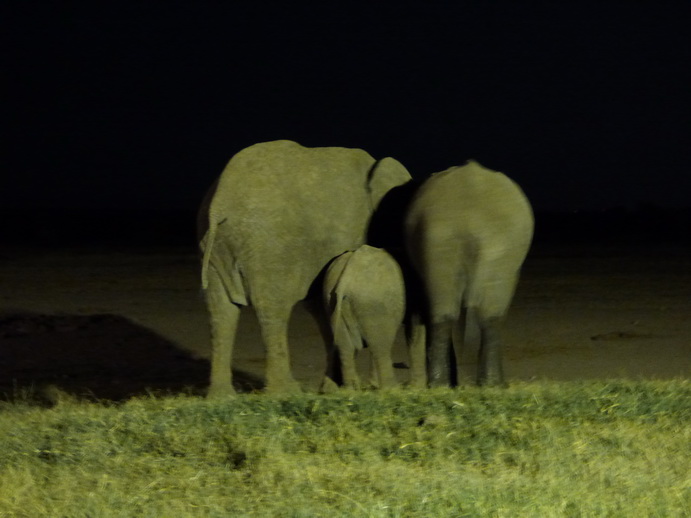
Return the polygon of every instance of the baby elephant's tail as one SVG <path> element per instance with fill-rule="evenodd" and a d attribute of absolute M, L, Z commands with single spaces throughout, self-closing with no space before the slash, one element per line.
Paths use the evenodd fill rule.
<path fill-rule="evenodd" d="M 345 348 L 352 351 L 360 350 L 362 347 L 362 339 L 359 327 L 350 302 L 349 298 L 345 297 L 340 293 L 336 293 L 337 300 L 331 318 L 331 326 L 335 343 L 339 348 Z"/>

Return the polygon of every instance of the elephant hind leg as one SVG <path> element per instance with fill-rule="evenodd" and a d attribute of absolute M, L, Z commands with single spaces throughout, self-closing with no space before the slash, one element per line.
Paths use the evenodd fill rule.
<path fill-rule="evenodd" d="M 378 388 L 384 390 L 392 388 L 396 385 L 396 381 L 394 373 L 391 352 L 392 344 L 385 348 L 376 347 L 370 349 L 374 371 L 376 374 L 377 384 Z"/>
<path fill-rule="evenodd" d="M 208 284 L 205 294 L 206 302 L 210 317 L 211 347 L 211 362 L 210 385 L 208 392 L 208 397 L 213 398 L 231 395 L 235 393 L 232 383 L 232 372 L 231 368 L 234 343 L 240 311 L 240 307 L 231 302 L 216 270 L 212 267 L 209 271 Z"/>
<path fill-rule="evenodd" d="M 429 344 L 428 351 L 428 379 L 431 387 L 447 387 L 456 381 L 452 376 L 452 365 L 455 374 L 455 357 L 452 345 L 452 329 L 456 319 L 446 319 L 431 324 L 429 331 L 428 340 Z"/>
<path fill-rule="evenodd" d="M 347 343 L 345 344 L 339 344 L 338 348 L 341 367 L 343 381 L 343 385 L 347 388 L 354 389 L 361 389 L 361 383 L 358 375 L 355 360 L 357 351 L 351 344 Z"/>
<path fill-rule="evenodd" d="M 390 312 L 385 308 L 381 308 L 378 312 L 373 308 L 361 308 L 358 320 L 360 326 L 362 338 L 368 347 L 371 359 L 370 377 L 373 385 L 381 389 L 387 389 L 393 387 L 396 383 L 393 366 L 392 353 L 393 346 L 403 317 L 403 309 L 401 305 L 400 310 Z M 402 293 L 399 300 L 403 300 Z"/>
<path fill-rule="evenodd" d="M 293 306 L 293 304 L 289 304 L 284 307 L 265 308 L 256 303 L 255 307 L 266 352 L 266 391 L 277 393 L 300 392 L 300 384 L 292 377 L 288 342 L 288 325 Z"/>
<path fill-rule="evenodd" d="M 480 322 L 481 332 L 481 339 L 479 355 L 477 384 L 483 386 L 501 386 L 505 385 L 502 362 L 501 351 L 500 325 L 501 319 L 496 317 L 484 319 Z"/>
<path fill-rule="evenodd" d="M 426 329 L 419 314 L 413 312 L 406 320 L 405 325 L 407 342 L 410 361 L 410 377 L 409 386 L 416 388 L 425 388 L 427 384 L 426 359 Z"/>

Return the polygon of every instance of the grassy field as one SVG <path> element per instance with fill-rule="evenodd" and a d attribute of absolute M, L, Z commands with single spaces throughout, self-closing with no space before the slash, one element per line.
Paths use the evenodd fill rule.
<path fill-rule="evenodd" d="M 229 516 L 303 517 L 372 516 L 479 516 L 534 517 L 641 516 L 678 517 L 691 515 L 691 381 L 678 380 L 655 382 L 524 383 L 505 389 L 476 389 L 347 393 L 282 397 L 243 395 L 224 401 L 209 401 L 189 396 L 136 399 L 117 406 L 62 400 L 49 410 L 22 401 L 0 405 L 0 516 L 128 517 Z"/>

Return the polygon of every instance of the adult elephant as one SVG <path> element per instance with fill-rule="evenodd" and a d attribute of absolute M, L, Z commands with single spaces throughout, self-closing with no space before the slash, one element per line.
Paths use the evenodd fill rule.
<path fill-rule="evenodd" d="M 300 387 L 291 375 L 287 334 L 289 317 L 296 302 L 304 298 L 314 280 L 333 257 L 364 244 L 368 224 L 374 209 L 388 190 L 411 179 L 408 171 L 396 160 L 388 157 L 378 161 L 362 150 L 335 147 L 307 148 L 291 141 L 282 140 L 253 145 L 234 155 L 207 195 L 199 213 L 198 230 L 202 255 L 202 285 L 210 315 L 212 352 L 209 396 L 233 394 L 231 366 L 233 346 L 241 306 L 252 305 L 256 311 L 267 356 L 266 375 L 266 390 L 277 392 L 296 390 Z"/>
<path fill-rule="evenodd" d="M 426 314 L 422 316 L 427 328 L 427 364 L 428 381 L 431 386 L 447 386 L 454 383 L 455 359 L 452 341 L 452 328 L 461 317 L 464 329 L 467 308 L 476 316 L 480 329 L 480 346 L 477 382 L 481 385 L 504 385 L 501 355 L 500 323 L 511 302 L 521 267 L 532 240 L 534 221 L 531 206 L 521 189 L 504 174 L 487 169 L 476 162 L 470 160 L 466 165 L 449 169 L 431 176 L 417 190 L 407 210 L 404 235 L 408 256 L 422 283 L 426 301 Z"/>

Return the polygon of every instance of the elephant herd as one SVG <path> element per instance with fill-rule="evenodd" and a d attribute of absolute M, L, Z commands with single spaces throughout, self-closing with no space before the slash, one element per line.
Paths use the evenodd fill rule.
<path fill-rule="evenodd" d="M 210 318 L 211 350 L 210 398 L 233 394 L 231 363 L 235 336 L 241 306 L 254 306 L 266 352 L 266 390 L 273 393 L 300 390 L 290 371 L 288 324 L 293 307 L 317 282 L 322 293 L 321 316 L 327 343 L 327 369 L 322 386 L 326 389 L 339 383 L 355 389 L 361 386 L 353 358 L 363 346 L 370 348 L 377 387 L 386 388 L 395 385 L 391 353 L 398 327 L 405 321 L 410 355 L 410 386 L 449 386 L 456 383 L 452 330 L 471 309 L 481 329 L 477 381 L 481 385 L 503 385 L 499 325 L 511 302 L 518 276 L 532 239 L 533 217 L 529 202 L 514 181 L 473 161 L 430 176 L 418 186 L 403 165 L 391 157 L 376 160 L 363 150 L 333 147 L 309 148 L 284 140 L 255 144 L 235 154 L 204 199 L 198 215 L 198 232 L 202 263 L 201 279 Z"/>

